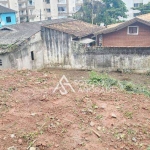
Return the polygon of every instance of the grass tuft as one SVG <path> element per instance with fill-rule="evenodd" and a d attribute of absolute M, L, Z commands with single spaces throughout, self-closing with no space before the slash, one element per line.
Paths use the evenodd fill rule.
<path fill-rule="evenodd" d="M 150 97 L 150 92 L 147 88 L 140 85 L 136 85 L 131 82 L 127 81 L 123 81 L 117 80 L 111 77 L 106 74 L 99 74 L 93 71 L 91 72 L 90 73 L 90 78 L 89 83 L 92 84 L 99 85 L 103 87 L 109 88 L 114 87 L 118 87 L 118 88 L 131 93 L 143 94 L 149 97 Z"/>

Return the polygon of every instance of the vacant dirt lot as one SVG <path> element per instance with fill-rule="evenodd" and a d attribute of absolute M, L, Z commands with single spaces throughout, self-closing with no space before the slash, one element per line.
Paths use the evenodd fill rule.
<path fill-rule="evenodd" d="M 84 80 L 89 79 L 89 72 L 84 71 L 62 70 L 46 69 L 48 70 L 36 71 L 30 71 L 26 70 L 22 71 L 0 71 L 0 146 L 0 150 L 6 150 L 11 147 L 18 150 L 23 150 L 30 149 L 30 147 L 36 147 L 40 150 L 150 150 L 150 98 L 143 95 L 139 95 L 126 93 L 115 88 L 107 92 L 104 88 L 98 87 L 90 87 L 85 84 Z M 150 76 L 142 75 L 124 74 L 126 75 L 111 73 L 113 77 L 123 80 L 130 80 L 136 83 L 149 86 Z M 63 82 L 68 92 L 65 96 L 59 93 L 61 92 L 65 92 L 63 88 L 61 88 L 54 93 L 53 92 L 63 74 L 66 76 L 72 86 L 73 90 Z"/>

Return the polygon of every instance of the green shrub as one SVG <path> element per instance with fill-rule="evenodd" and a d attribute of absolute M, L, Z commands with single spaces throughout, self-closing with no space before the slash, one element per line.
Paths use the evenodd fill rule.
<path fill-rule="evenodd" d="M 109 77 L 107 74 L 102 74 L 98 75 L 97 73 L 92 71 L 90 74 L 90 83 L 103 86 L 106 87 L 110 87 L 118 85 L 117 84 L 117 80 L 114 79 Z"/>

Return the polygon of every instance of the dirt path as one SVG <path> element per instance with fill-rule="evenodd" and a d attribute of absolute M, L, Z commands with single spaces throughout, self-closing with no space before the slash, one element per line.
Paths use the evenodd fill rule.
<path fill-rule="evenodd" d="M 0 150 L 8 150 L 6 149 L 13 146 L 19 150 L 25 150 L 31 146 L 39 148 L 41 150 L 146 150 L 150 145 L 150 98 L 146 97 L 142 95 L 130 94 L 115 89 L 108 91 L 100 87 L 92 88 L 84 84 L 84 80 L 88 79 L 89 72 L 84 71 L 66 70 L 47 69 L 40 71 L 0 71 L 1 76 L 0 77 Z M 59 90 L 64 91 L 62 88 L 53 93 L 54 90 L 60 79 L 64 75 L 66 76 L 73 89 L 73 91 L 68 85 L 64 87 L 69 92 L 65 95 L 60 94 Z M 149 82 L 141 76 L 131 76 L 125 75 L 122 76 L 111 73 L 113 77 L 122 79 L 126 77 L 138 83 L 141 78 L 142 85 L 147 81 L 146 85 L 149 85 Z M 64 86 L 64 81 L 62 81 L 62 82 Z"/>

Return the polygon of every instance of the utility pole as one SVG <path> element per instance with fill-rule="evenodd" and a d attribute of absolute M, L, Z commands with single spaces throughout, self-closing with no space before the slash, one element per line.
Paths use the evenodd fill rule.
<path fill-rule="evenodd" d="M 40 22 L 41 20 L 41 8 L 40 10 Z"/>
<path fill-rule="evenodd" d="M 93 14 L 93 0 L 92 1 L 92 25 L 93 23 L 93 19 L 94 21 Z"/>

